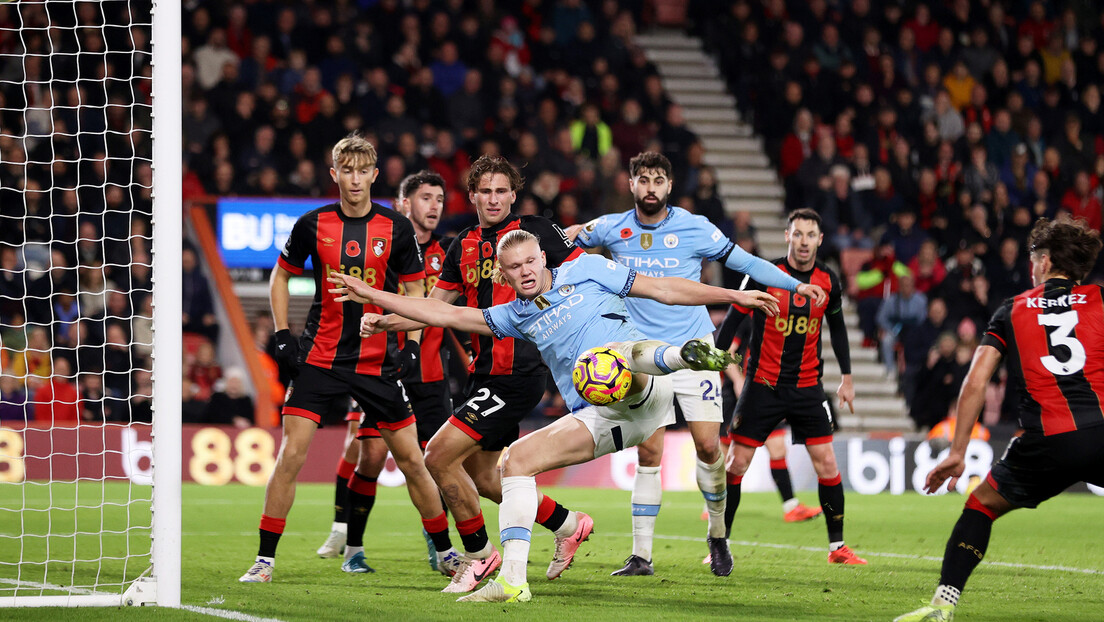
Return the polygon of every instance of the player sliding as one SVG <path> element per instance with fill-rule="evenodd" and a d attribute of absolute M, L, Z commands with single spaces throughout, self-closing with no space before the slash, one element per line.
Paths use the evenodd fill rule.
<path fill-rule="evenodd" d="M 777 299 L 763 292 L 737 292 L 679 278 L 648 277 L 622 265 L 590 254 L 549 271 L 536 235 L 518 229 L 503 235 L 496 248 L 500 264 L 494 278 L 509 285 L 518 295 L 514 301 L 484 309 L 457 308 L 433 299 L 414 300 L 372 289 L 360 281 L 336 273 L 330 276 L 338 300 L 366 301 L 417 321 L 499 338 L 513 337 L 533 343 L 552 370 L 554 380 L 573 414 L 513 443 L 502 458 L 502 501 L 500 511 L 500 535 L 505 552 L 499 576 L 479 590 L 459 600 L 471 602 L 511 602 L 531 600 L 526 573 L 532 526 L 537 512 L 536 474 L 579 463 L 635 445 L 647 439 L 661 424 L 673 394 L 669 378 L 657 377 L 681 369 L 723 369 L 731 360 L 729 355 L 700 340 L 689 341 L 680 349 L 659 341 L 646 341 L 629 319 L 623 297 L 645 297 L 668 304 L 696 305 L 715 303 L 734 303 L 771 314 L 777 313 Z M 586 404 L 575 392 L 571 374 L 574 363 L 585 350 L 610 343 L 629 360 L 635 374 L 629 394 L 619 402 L 605 408 Z M 378 331 L 379 315 L 365 314 L 361 334 L 370 335 Z"/>
<path fill-rule="evenodd" d="M 939 584 L 929 605 L 896 618 L 897 622 L 950 621 L 966 581 L 985 555 L 994 521 L 1015 508 L 1034 508 L 1079 481 L 1104 486 L 1104 413 L 1101 408 L 1101 388 L 1104 384 L 1104 334 L 1099 330 L 1104 317 L 1104 292 L 1099 285 L 1080 285 L 1094 265 L 1102 244 L 1097 234 L 1080 222 L 1052 222 L 1040 218 L 1028 238 L 1034 288 L 1008 300 L 995 312 L 976 352 L 958 397 L 956 430 L 949 455 L 926 476 L 925 491 L 936 492 L 945 481 L 953 488 L 963 472 L 970 435 L 985 402 L 987 385 L 1004 357 L 1009 357 L 1008 372 L 1017 376 L 1021 386 L 1020 423 L 1025 432 L 1010 443 L 1003 456 L 969 497 L 946 545 Z"/>

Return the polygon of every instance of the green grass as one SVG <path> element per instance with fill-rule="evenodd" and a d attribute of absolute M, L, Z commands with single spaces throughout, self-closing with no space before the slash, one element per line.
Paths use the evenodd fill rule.
<path fill-rule="evenodd" d="M 478 616 L 522 620 L 703 620 L 721 617 L 751 620 L 887 620 L 927 602 L 936 583 L 944 544 L 964 502 L 962 496 L 847 496 L 847 543 L 871 563 L 866 567 L 829 566 L 826 562 L 826 535 L 822 519 L 800 524 L 783 523 L 777 494 L 744 494 L 733 532 L 734 573 L 726 578 L 713 577 L 701 561 L 706 552 L 701 497 L 695 493 L 666 493 L 654 551 L 655 577 L 610 578 L 631 550 L 628 492 L 586 489 L 551 489 L 546 492 L 571 508 L 585 510 L 594 517 L 597 531 L 561 579 L 550 583 L 543 577 L 553 538 L 539 526 L 535 529 L 529 574 L 534 601 L 515 605 L 465 605 L 440 592 L 446 580 L 429 570 L 417 515 L 402 489 L 382 489 L 370 520 L 365 552 L 375 574 L 351 575 L 340 572 L 338 560 L 319 560 L 313 553 L 330 529 L 332 487 L 302 484 L 282 540 L 273 584 L 238 584 L 237 579 L 253 561 L 263 489 L 238 486 L 211 488 L 189 485 L 184 488 L 182 602 L 282 620 L 471 620 Z M 1038 510 L 1015 512 L 997 522 L 986 559 L 970 581 L 957 615 L 962 620 L 1082 620 L 1104 618 L 1104 553 L 1097 538 L 1101 500 L 1089 495 L 1065 494 Z M 18 620 L 55 620 L 67 616 L 82 620 L 214 620 L 201 614 L 143 609 L 83 609 L 78 612 L 43 609 L 19 611 Z M 20 532 L 18 513 L 0 511 L 0 535 Z M 126 498 L 128 486 L 108 485 L 103 494 L 112 499 Z M 489 532 L 497 532 L 497 508 L 485 503 Z M 11 540 L 0 540 L 0 561 L 11 561 Z M 0 508 L 12 508 L 11 488 L 0 488 Z M 87 571 L 61 568 L 58 583 Z M 0 579 L 14 578 L 14 566 L 0 563 Z M 798 495 L 807 503 L 815 502 L 814 491 Z M 55 503 L 68 497 L 54 490 Z"/>

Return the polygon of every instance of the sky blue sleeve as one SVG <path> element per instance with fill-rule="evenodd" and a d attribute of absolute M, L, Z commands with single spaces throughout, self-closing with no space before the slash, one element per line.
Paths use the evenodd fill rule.
<path fill-rule="evenodd" d="M 582 229 L 576 238 L 576 245 L 583 248 L 592 248 L 606 246 L 605 235 L 609 226 L 607 217 L 603 216 L 590 221 L 584 225 Z"/>
<path fill-rule="evenodd" d="M 482 310 L 484 318 L 488 326 L 492 331 L 497 339 L 504 339 L 509 337 L 525 339 L 525 336 L 517 329 L 516 322 L 517 316 L 511 309 L 511 303 L 507 303 L 493 306 Z"/>
<path fill-rule="evenodd" d="M 581 259 L 586 259 L 588 263 L 581 266 L 587 268 L 586 276 L 622 298 L 626 297 L 631 289 L 636 277 L 636 271 L 616 262 L 597 255 L 589 255 Z"/>
<path fill-rule="evenodd" d="M 731 269 L 748 275 L 755 281 L 769 287 L 781 288 L 794 293 L 800 284 L 798 280 L 787 274 L 770 262 L 746 252 L 740 247 L 729 241 L 731 248 L 724 260 L 724 265 Z"/>

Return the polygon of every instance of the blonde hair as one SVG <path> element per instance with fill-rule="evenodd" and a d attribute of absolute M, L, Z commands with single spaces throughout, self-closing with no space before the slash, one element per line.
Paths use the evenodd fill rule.
<path fill-rule="evenodd" d="M 535 242 L 539 244 L 539 237 L 531 232 L 520 229 L 516 229 L 506 233 L 497 243 L 496 253 L 496 257 L 500 257 L 502 253 L 530 241 Z M 497 258 L 491 277 L 493 283 L 504 287 L 507 283 L 505 277 L 501 270 Z"/>
<path fill-rule="evenodd" d="M 375 148 L 368 140 L 361 136 L 356 131 L 343 138 L 335 144 L 332 150 L 332 159 L 334 168 L 338 168 L 344 164 L 348 164 L 355 167 L 365 165 L 370 168 L 375 166 L 377 162 L 377 153 Z"/>

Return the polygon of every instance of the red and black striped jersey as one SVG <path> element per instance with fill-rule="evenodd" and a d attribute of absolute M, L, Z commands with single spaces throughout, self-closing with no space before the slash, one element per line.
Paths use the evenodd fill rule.
<path fill-rule="evenodd" d="M 444 379 L 446 366 L 444 340 L 445 329 L 434 326 L 428 326 L 422 330 L 420 345 L 421 359 L 419 376 L 407 378 L 404 383 L 421 382 L 436 382 Z M 452 240 L 433 233 L 428 243 L 419 245 L 424 260 L 427 294 L 437 282 L 443 268 L 446 252 Z"/>
<path fill-rule="evenodd" d="M 838 277 L 821 262 L 815 262 L 812 270 L 801 272 L 790 266 L 785 256 L 772 262 L 780 269 L 803 283 L 817 284 L 829 294 L 827 306 L 816 306 L 805 296 L 777 288 L 764 286 L 746 277 L 741 289 L 766 291 L 779 299 L 779 313 L 774 317 L 768 317 L 760 311 L 754 311 L 746 369 L 746 374 L 756 382 L 769 386 L 783 385 L 801 387 L 809 387 L 819 384 L 823 368 L 821 353 L 821 340 L 826 316 L 839 313 L 842 309 L 842 291 Z M 753 313 L 750 309 L 734 305 L 734 309 L 744 314 Z"/>
<path fill-rule="evenodd" d="M 383 313 L 379 307 L 348 302 L 338 303 L 326 291 L 329 287 L 324 276 L 334 270 L 362 279 L 371 286 L 389 292 L 397 292 L 399 283 L 424 279 L 425 271 L 412 224 L 404 216 L 374 203 L 367 216 L 353 219 L 342 212 L 338 203 L 309 211 L 297 220 L 278 260 L 278 265 L 293 274 L 302 274 L 307 258 L 312 260 L 315 295 L 300 342 L 301 348 L 300 361 L 326 369 L 340 368 L 364 374 L 378 376 L 393 369 L 394 354 L 398 347 L 398 339 L 394 333 L 382 333 L 363 340 L 359 334 L 360 319 L 365 312 Z"/>
<path fill-rule="evenodd" d="M 1096 285 L 1077 285 L 1074 281 L 1055 278 L 1007 300 L 995 313 L 980 344 L 998 348 L 1008 361 L 1008 372 L 1021 380 L 1020 426 L 1027 430 L 1052 435 L 1104 424 L 1104 304 L 1101 287 Z"/>
<path fill-rule="evenodd" d="M 516 298 L 515 290 L 506 285 L 495 285 L 490 278 L 497 263 L 497 242 L 507 232 L 520 228 L 538 236 L 541 248 L 545 251 L 548 267 L 553 268 L 582 255 L 583 251 L 568 239 L 562 230 L 549 220 L 539 216 L 520 216 L 511 215 L 490 229 L 475 226 L 462 231 L 451 245 L 446 255 L 444 267 L 435 286 L 465 295 L 468 307 L 485 309 L 497 304 L 508 303 Z M 538 351 L 531 343 L 508 338 L 499 340 L 488 336 L 473 335 L 472 346 L 476 357 L 468 368 L 472 373 L 496 375 L 530 375 L 541 373 L 545 368 Z"/>

